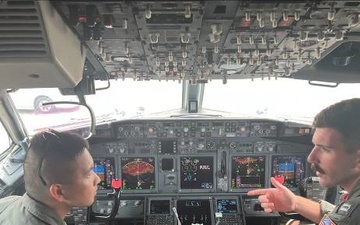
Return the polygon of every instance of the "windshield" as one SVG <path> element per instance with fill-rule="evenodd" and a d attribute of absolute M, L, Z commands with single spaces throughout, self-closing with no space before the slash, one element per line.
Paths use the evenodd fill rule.
<path fill-rule="evenodd" d="M 226 85 L 219 80 L 205 84 L 203 100 L 203 112 L 216 111 L 215 115 L 229 115 L 244 117 L 263 117 L 311 124 L 313 117 L 324 107 L 344 99 L 359 97 L 360 84 L 341 84 L 335 88 L 310 85 L 304 80 L 280 78 L 279 79 L 229 80 Z M 95 113 L 97 124 L 113 120 L 121 120 L 133 118 L 145 118 L 160 112 L 168 118 L 177 112 L 181 112 L 182 102 L 182 83 L 170 81 L 154 81 L 112 80 L 108 89 L 96 91 L 96 95 L 87 95 L 86 100 Z M 24 89 L 11 94 L 15 104 L 19 110 L 30 135 L 39 127 L 49 126 L 48 121 L 33 120 L 34 107 L 42 102 L 51 101 L 78 101 L 76 96 L 62 96 L 58 89 L 45 88 L 47 89 Z M 96 81 L 96 88 L 105 87 L 104 81 Z"/>
<path fill-rule="evenodd" d="M 170 110 L 179 109 L 181 105 L 181 94 L 182 85 L 177 82 L 160 82 L 155 80 L 147 81 L 136 81 L 128 79 L 124 81 L 114 80 L 110 81 L 110 89 L 101 90 L 97 91 L 95 95 L 87 95 L 86 98 L 87 103 L 92 107 L 99 122 L 100 122 L 100 117 L 108 116 L 109 117 L 115 116 L 120 119 L 127 119 L 151 114 Z M 98 81 L 95 87 L 102 87 L 104 82 Z"/>
<path fill-rule="evenodd" d="M 177 82 L 162 82 L 156 81 L 138 82 L 131 80 L 121 81 L 111 80 L 109 89 L 98 90 L 95 95 L 89 95 L 85 96 L 87 104 L 93 109 L 96 119 L 97 124 L 115 119 L 120 120 L 139 117 L 149 114 L 171 110 L 180 109 L 181 103 L 181 94 L 182 85 Z M 79 102 L 78 97 L 73 95 L 63 96 L 57 88 L 41 88 L 39 89 L 21 89 L 9 94 L 10 95 L 22 118 L 29 134 L 33 134 L 38 128 L 43 128 L 49 126 L 49 120 L 44 120 L 34 119 L 35 113 L 35 109 L 44 102 L 61 101 L 68 101 Z M 56 115 L 57 121 L 61 121 L 61 116 L 68 117 L 68 114 L 56 113 L 60 110 L 55 107 L 51 108 L 41 108 L 50 111 L 43 114 L 50 113 Z M 100 88 L 105 86 L 105 82 L 97 81 L 95 86 Z"/>
<path fill-rule="evenodd" d="M 231 80 L 225 85 L 220 81 L 212 81 L 206 85 L 204 96 L 203 107 L 207 109 L 226 111 L 240 115 L 255 117 L 260 116 L 275 119 L 304 122 L 310 124 L 317 113 L 322 109 L 336 102 L 350 98 L 360 97 L 360 91 L 359 93 L 360 84 L 341 84 L 335 88 L 311 85 L 305 80 L 301 80 L 282 78 L 275 80 L 262 79 L 248 80 Z"/>

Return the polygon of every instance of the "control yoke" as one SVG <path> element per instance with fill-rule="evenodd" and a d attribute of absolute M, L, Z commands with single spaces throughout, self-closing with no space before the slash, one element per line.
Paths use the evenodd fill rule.
<path fill-rule="evenodd" d="M 112 198 L 114 202 L 111 212 L 108 214 L 99 213 L 93 212 L 91 206 L 89 207 L 90 215 L 90 221 L 93 222 L 103 222 L 110 221 L 114 219 L 118 211 L 120 202 L 120 197 L 121 193 L 120 191 L 121 187 L 121 183 L 122 183 L 120 179 L 112 179 L 111 185 L 113 190 L 111 193 L 107 193 L 107 197 Z"/>

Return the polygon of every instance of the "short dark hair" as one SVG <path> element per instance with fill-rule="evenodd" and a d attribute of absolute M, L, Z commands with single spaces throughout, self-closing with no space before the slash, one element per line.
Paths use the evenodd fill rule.
<path fill-rule="evenodd" d="M 73 176 L 76 166 L 74 162 L 79 155 L 85 151 L 85 149 L 89 149 L 89 144 L 84 138 L 74 133 L 60 132 L 53 130 L 48 130 L 36 134 L 31 138 L 29 149 L 26 155 L 24 165 L 24 172 L 25 188 L 28 194 L 38 200 L 44 200 L 44 190 L 46 189 L 46 185 L 50 185 L 56 183 L 64 184 L 65 183 L 71 183 L 73 179 Z"/>
<path fill-rule="evenodd" d="M 315 116 L 313 123 L 314 128 L 332 128 L 338 131 L 342 136 L 345 144 L 347 148 L 347 151 L 351 152 L 355 151 L 360 148 L 360 98 L 354 98 L 352 99 L 344 100 L 334 104 L 324 109 Z"/>

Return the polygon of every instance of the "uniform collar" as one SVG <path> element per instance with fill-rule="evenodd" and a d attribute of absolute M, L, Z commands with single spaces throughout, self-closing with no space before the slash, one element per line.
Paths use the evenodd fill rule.
<path fill-rule="evenodd" d="M 360 179 L 359 179 L 354 187 L 349 194 L 348 198 L 359 196 L 360 196 Z"/>
<path fill-rule="evenodd" d="M 26 192 L 23 197 L 23 201 L 24 205 L 28 211 L 40 220 L 44 221 L 44 222 L 49 224 L 66 225 L 62 218 L 55 213 L 51 208 L 44 204 L 30 197 Z"/>

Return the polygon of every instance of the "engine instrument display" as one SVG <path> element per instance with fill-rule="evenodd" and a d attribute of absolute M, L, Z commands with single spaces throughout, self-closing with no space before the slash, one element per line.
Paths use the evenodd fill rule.
<path fill-rule="evenodd" d="M 113 179 L 115 175 L 114 166 L 114 158 L 94 158 L 94 172 L 98 175 L 100 179 L 100 183 L 98 184 L 98 188 L 101 190 L 107 190 L 112 188 L 111 185 L 112 179 Z"/>
<path fill-rule="evenodd" d="M 211 156 L 201 156 L 197 157 L 181 157 L 180 160 L 180 189 L 210 189 L 214 188 L 214 179 L 213 175 L 214 165 L 214 158 Z"/>
<path fill-rule="evenodd" d="M 122 189 L 129 190 L 148 190 L 155 189 L 155 157 L 121 157 L 121 175 L 123 184 L 122 185 Z"/>
<path fill-rule="evenodd" d="M 231 156 L 231 189 L 252 188 L 261 188 L 265 186 L 265 163 L 266 161 L 264 156 Z"/>
<path fill-rule="evenodd" d="M 305 177 L 305 156 L 291 155 L 283 155 L 279 156 L 273 156 L 272 159 L 272 177 L 273 177 L 278 181 L 289 188 L 297 188 L 302 179 Z"/>

